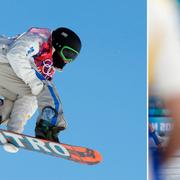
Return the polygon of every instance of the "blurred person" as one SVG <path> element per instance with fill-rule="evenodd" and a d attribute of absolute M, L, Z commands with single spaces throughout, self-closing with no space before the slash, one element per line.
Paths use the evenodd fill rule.
<path fill-rule="evenodd" d="M 73 62 L 80 52 L 81 47 L 81 43 L 80 39 L 76 33 L 69 29 L 64 27 L 60 27 L 52 31 L 52 30 L 45 28 L 31 28 L 25 33 L 12 37 L 0 36 L 0 96 L 2 96 L 0 110 L 0 121 L 7 124 L 7 130 L 15 132 L 22 133 L 27 120 L 31 118 L 38 107 L 39 109 L 39 117 L 38 117 L 35 129 L 35 136 L 39 138 L 46 139 L 57 142 L 59 142 L 58 133 L 66 128 L 66 122 L 64 118 L 61 101 L 55 85 L 52 80 L 55 70 L 62 71 L 65 65 Z M 4 149 L 10 152 L 17 152 L 19 148 L 8 142 L 4 145 Z"/>
<path fill-rule="evenodd" d="M 148 24 L 149 62 L 149 96 L 153 95 L 161 97 L 165 103 L 166 107 L 170 113 L 173 120 L 173 128 L 167 145 L 165 149 L 156 155 L 156 164 L 166 164 L 169 159 L 180 147 L 180 40 L 179 33 L 180 35 L 179 26 L 179 22 L 177 9 L 175 0 L 148 0 Z M 160 178 L 156 172 L 154 179 L 158 179 Z M 152 176 L 152 170 L 149 176 Z M 151 163 L 153 158 L 150 158 Z M 159 169 L 153 169 L 156 171 Z M 153 179 L 153 177 L 150 178 Z"/>

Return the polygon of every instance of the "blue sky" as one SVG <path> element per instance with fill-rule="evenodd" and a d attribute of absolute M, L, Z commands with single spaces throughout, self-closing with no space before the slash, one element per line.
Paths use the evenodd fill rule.
<path fill-rule="evenodd" d="M 1 2 L 1 9 L 0 13 L 1 23 L 0 34 L 13 35 L 24 32 L 30 27 L 47 27 L 52 29 L 61 26 L 65 26 L 71 28 L 78 33 L 81 38 L 83 46 L 81 53 L 77 60 L 65 68 L 63 74 L 56 73 L 54 81 L 58 89 L 63 103 L 64 111 L 68 124 L 68 129 L 61 134 L 61 141 L 70 144 L 86 146 L 100 151 L 103 157 L 103 162 L 95 166 L 87 166 L 37 153 L 22 150 L 16 154 L 9 154 L 5 152 L 0 147 L 1 167 L 0 179 L 7 180 L 35 180 L 39 178 L 46 180 L 69 180 L 73 179 L 78 180 L 116 180 L 129 180 L 133 179 L 142 180 L 146 179 L 146 4 L 144 0 L 131 1 L 117 0 L 93 0 L 89 1 L 85 0 L 67 1 L 49 0 L 33 0 L 29 1 L 17 0 L 7 0 Z M 26 127 L 25 133 L 33 135 L 36 116 L 31 119 Z"/>

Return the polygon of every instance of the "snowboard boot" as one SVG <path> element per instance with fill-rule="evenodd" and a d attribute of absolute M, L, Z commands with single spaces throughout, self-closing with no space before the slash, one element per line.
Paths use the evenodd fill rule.
<path fill-rule="evenodd" d="M 55 126 L 51 124 L 47 121 L 43 120 L 39 120 L 41 121 L 37 122 L 35 130 L 35 134 L 36 138 L 44 139 L 52 141 L 59 143 L 60 142 L 58 136 L 60 132 L 60 131 L 64 130 L 64 128 L 58 127 Z"/>

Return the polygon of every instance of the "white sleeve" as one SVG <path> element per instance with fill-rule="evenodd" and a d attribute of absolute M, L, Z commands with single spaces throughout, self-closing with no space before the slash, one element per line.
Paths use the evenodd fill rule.
<path fill-rule="evenodd" d="M 7 56 L 9 62 L 14 71 L 18 77 L 22 79 L 25 83 L 29 85 L 31 89 L 33 94 L 35 95 L 39 94 L 43 87 L 43 83 L 40 81 L 36 75 L 35 71 L 31 66 L 30 59 L 31 59 L 33 55 L 37 54 L 39 51 L 39 41 L 37 41 L 37 38 L 31 35 L 30 35 L 27 34 L 23 35 L 14 42 L 8 51 Z"/>

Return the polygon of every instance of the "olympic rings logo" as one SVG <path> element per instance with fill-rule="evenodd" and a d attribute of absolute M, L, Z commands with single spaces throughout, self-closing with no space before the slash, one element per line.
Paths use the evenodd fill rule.
<path fill-rule="evenodd" d="M 48 77 L 52 77 L 55 71 L 55 68 L 53 67 L 53 63 L 51 59 L 47 59 L 43 61 L 42 72 L 44 76 L 45 74 L 45 78 Z"/>

